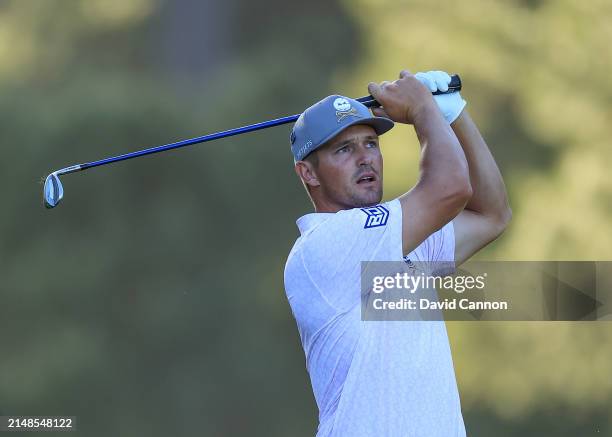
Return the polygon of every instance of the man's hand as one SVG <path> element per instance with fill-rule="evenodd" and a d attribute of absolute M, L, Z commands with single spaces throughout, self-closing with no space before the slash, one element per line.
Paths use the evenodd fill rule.
<path fill-rule="evenodd" d="M 436 95 L 433 97 L 445 119 L 449 124 L 454 122 L 459 116 L 465 107 L 467 102 L 461 96 L 458 91 L 453 93 Z M 441 71 L 430 71 L 425 73 L 421 72 L 415 74 L 416 79 L 423 83 L 431 92 L 440 91 L 444 92 L 448 90 L 448 86 L 451 81 L 451 77 L 448 73 Z"/>
<path fill-rule="evenodd" d="M 435 105 L 431 92 L 419 80 L 407 70 L 400 71 L 399 79 L 392 82 L 385 81 L 378 84 L 373 82 L 369 83 L 368 88 L 370 93 L 382 106 L 382 108 L 373 108 L 373 114 L 389 118 L 396 122 L 408 124 L 413 124 L 423 112 Z"/>

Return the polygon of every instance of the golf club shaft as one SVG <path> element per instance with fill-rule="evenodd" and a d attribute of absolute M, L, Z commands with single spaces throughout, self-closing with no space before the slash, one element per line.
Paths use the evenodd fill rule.
<path fill-rule="evenodd" d="M 71 166 L 58 171 L 57 174 L 67 174 L 115 162 L 122 161 L 146 155 L 157 153 L 182 147 L 214 140 L 263 129 L 293 122 L 297 120 L 300 114 L 280 118 L 228 130 L 180 141 L 173 143 L 124 154 L 95 161 Z M 461 90 L 461 81 L 458 75 L 453 75 L 447 92 L 435 91 L 433 95 L 456 92 Z M 369 107 L 378 107 L 381 105 L 370 95 L 355 99 Z"/>

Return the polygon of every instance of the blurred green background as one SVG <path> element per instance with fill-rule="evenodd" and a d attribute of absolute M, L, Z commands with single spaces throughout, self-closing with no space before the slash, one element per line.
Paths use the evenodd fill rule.
<path fill-rule="evenodd" d="M 294 220 L 312 209 L 293 169 L 285 126 L 63 177 L 66 196 L 61 206 L 49 212 L 41 206 L 42 178 L 57 168 L 298 112 L 327 94 L 365 95 L 368 81 L 394 80 L 400 70 L 441 69 L 462 74 L 468 107 L 496 156 L 506 180 L 515 217 L 508 232 L 477 257 L 492 260 L 612 260 L 612 180 L 609 176 L 612 109 L 612 4 L 609 0 L 409 1 L 364 0 L 292 2 L 130 0 L 0 0 L 0 185 L 3 199 L 0 220 L 0 415 L 77 415 L 80 436 L 314 436 L 317 415 L 296 327 L 283 291 L 283 263 L 298 233 Z M 475 436 L 612 436 L 612 324 L 608 323 L 448 323 L 468 434 Z M 399 126 L 383 138 L 386 172 L 385 200 L 403 193 L 415 182 L 419 147 L 411 128 Z"/>

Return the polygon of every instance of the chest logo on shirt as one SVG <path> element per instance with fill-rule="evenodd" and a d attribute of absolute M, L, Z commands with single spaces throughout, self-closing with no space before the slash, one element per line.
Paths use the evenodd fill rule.
<path fill-rule="evenodd" d="M 360 209 L 367 215 L 366 223 L 365 221 L 364 229 L 377 227 L 386 225 L 389 216 L 389 212 L 386 208 L 381 205 L 378 205 L 370 207 Z"/>

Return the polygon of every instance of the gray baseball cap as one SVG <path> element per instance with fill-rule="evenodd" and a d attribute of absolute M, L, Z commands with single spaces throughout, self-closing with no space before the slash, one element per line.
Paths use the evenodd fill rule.
<path fill-rule="evenodd" d="M 373 116 L 368 108 L 356 100 L 340 95 L 331 95 L 309 107 L 299 117 L 293 127 L 290 138 L 291 148 L 295 162 L 299 161 L 347 128 L 354 125 L 361 124 L 372 126 L 379 136 L 390 130 L 394 125 L 393 121 L 386 118 Z"/>

